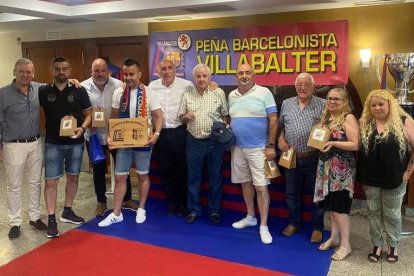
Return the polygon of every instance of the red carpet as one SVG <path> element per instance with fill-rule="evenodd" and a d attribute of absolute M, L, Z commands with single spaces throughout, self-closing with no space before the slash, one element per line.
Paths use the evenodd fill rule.
<path fill-rule="evenodd" d="M 174 250 L 121 239 L 77 230 L 71 230 L 55 240 L 53 240 L 1 267 L 0 268 L 0 275 L 29 275 L 34 276 L 85 275 L 181 275 L 179 276 L 192 275 L 200 276 L 205 275 L 288 275 L 285 274 L 230 262 Z"/>

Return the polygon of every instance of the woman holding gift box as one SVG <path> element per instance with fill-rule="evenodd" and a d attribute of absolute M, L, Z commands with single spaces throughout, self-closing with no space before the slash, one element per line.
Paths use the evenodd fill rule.
<path fill-rule="evenodd" d="M 321 122 L 325 126 L 330 130 L 330 136 L 329 140 L 321 151 L 318 163 L 315 187 L 314 201 L 322 208 L 330 212 L 331 230 L 331 234 L 330 238 L 319 246 L 319 250 L 327 250 L 335 246 L 339 245 L 339 247 L 331 257 L 333 260 L 340 261 L 346 258 L 351 252 L 351 247 L 349 242 L 350 224 L 349 216 L 354 189 L 355 175 L 356 170 L 353 150 L 358 151 L 359 129 L 358 123 L 355 117 L 351 112 L 348 95 L 342 88 L 335 88 L 329 91 Z"/>
<path fill-rule="evenodd" d="M 369 261 L 376 263 L 380 260 L 383 244 L 382 234 L 385 230 L 387 236 L 386 241 L 388 246 L 387 255 L 387 261 L 392 264 L 398 261 L 397 245 L 401 235 L 401 207 L 407 184 L 414 169 L 414 155 L 412 149 L 414 145 L 414 121 L 399 105 L 392 94 L 385 90 L 373 90 L 368 94 L 360 122 L 361 128 L 361 145 L 357 176 L 358 181 L 362 183 L 367 201 L 371 240 L 373 244 L 373 252 L 368 255 Z"/>

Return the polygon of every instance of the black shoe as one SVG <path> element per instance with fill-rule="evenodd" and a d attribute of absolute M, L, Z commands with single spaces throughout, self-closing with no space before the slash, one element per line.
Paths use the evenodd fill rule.
<path fill-rule="evenodd" d="M 9 239 L 14 239 L 19 237 L 20 235 L 20 226 L 12 226 L 10 230 L 8 235 L 9 237 Z"/>
<path fill-rule="evenodd" d="M 216 224 L 221 222 L 221 218 L 220 214 L 216 213 L 211 213 L 210 216 L 211 221 L 214 223 L 216 223 Z"/>
<path fill-rule="evenodd" d="M 187 224 L 191 224 L 195 221 L 197 217 L 194 213 L 190 213 L 186 218 L 186 222 Z"/>
<path fill-rule="evenodd" d="M 176 215 L 177 213 L 177 209 L 175 204 L 171 204 L 168 206 L 167 213 L 170 216 Z"/>
<path fill-rule="evenodd" d="M 63 212 L 60 218 L 60 221 L 65 223 L 69 223 L 78 224 L 76 225 L 82 224 L 85 222 L 84 218 L 78 216 L 74 213 L 72 209 L 71 209 L 67 211 L 63 211 Z"/>
<path fill-rule="evenodd" d="M 30 221 L 30 225 L 34 226 L 35 229 L 40 230 L 46 230 L 47 228 L 47 226 L 39 219 L 35 221 Z"/>
<path fill-rule="evenodd" d="M 389 248 L 390 252 L 391 253 L 387 254 L 387 261 L 390 263 L 396 263 L 398 260 L 398 255 L 395 254 L 395 249 L 397 248 L 393 247 L 391 247 Z"/>
<path fill-rule="evenodd" d="M 59 236 L 59 233 L 57 228 L 57 224 L 55 220 L 48 222 L 47 235 L 48 238 L 54 238 Z"/>
<path fill-rule="evenodd" d="M 177 216 L 183 217 L 187 217 L 189 214 L 189 212 L 186 207 L 179 207 L 177 211 Z"/>

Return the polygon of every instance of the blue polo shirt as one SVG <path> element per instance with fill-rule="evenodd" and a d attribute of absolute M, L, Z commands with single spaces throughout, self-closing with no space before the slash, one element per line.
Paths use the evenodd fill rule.
<path fill-rule="evenodd" d="M 236 137 L 236 145 L 245 148 L 255 148 L 264 147 L 268 140 L 268 125 L 269 127 L 268 115 L 272 113 L 276 113 L 277 109 L 274 98 L 270 90 L 265 87 L 257 85 L 254 85 L 250 90 L 243 95 L 237 89 L 231 92 L 228 99 L 229 105 L 229 112 L 231 119 L 231 128 Z"/>

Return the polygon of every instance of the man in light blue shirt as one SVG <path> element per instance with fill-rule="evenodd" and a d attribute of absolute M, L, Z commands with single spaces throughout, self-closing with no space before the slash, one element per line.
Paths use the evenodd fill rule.
<path fill-rule="evenodd" d="M 241 220 L 232 224 L 234 228 L 239 229 L 257 225 L 257 220 L 255 214 L 254 201 L 256 191 L 260 217 L 260 233 L 261 241 L 265 244 L 270 244 L 273 240 L 268 228 L 267 223 L 270 199 L 267 185 L 270 185 L 270 179 L 265 179 L 265 161 L 274 159 L 276 155 L 275 150 L 275 141 L 278 121 L 277 112 L 277 108 L 272 93 L 266 88 L 255 84 L 254 79 L 254 73 L 252 67 L 248 64 L 243 64 L 238 67 L 236 76 L 240 87 L 229 94 L 229 112 L 231 119 L 231 128 L 236 137 L 236 145 L 232 148 L 231 173 L 232 183 L 241 183 L 243 194 L 247 209 L 247 216 Z"/>

